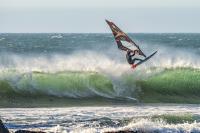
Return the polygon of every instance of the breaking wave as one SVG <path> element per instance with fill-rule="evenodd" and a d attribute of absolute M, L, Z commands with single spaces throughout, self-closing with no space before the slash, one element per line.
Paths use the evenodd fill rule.
<path fill-rule="evenodd" d="M 124 59 L 123 53 L 119 54 L 113 54 L 116 52 L 111 50 L 112 54 L 93 51 L 77 51 L 70 54 L 41 54 L 37 55 L 35 54 L 23 55 L 10 53 L 10 56 L 6 56 L 9 54 L 1 54 L 0 61 L 0 91 L 3 92 L 5 99 L 9 97 L 26 97 L 40 95 L 47 97 L 72 98 L 91 98 L 99 97 L 111 99 L 115 99 L 119 98 L 142 102 L 171 102 L 180 103 L 184 102 L 189 103 L 199 103 L 200 99 L 198 94 L 200 83 L 199 85 L 200 73 L 199 69 L 200 67 L 200 62 L 198 61 L 199 55 L 194 52 L 189 52 L 185 50 L 178 50 L 169 54 L 170 48 L 162 48 L 155 57 L 134 70 L 131 69 Z M 151 48 L 147 53 L 150 53 Z M 185 100 L 184 97 L 188 97 Z"/>
<path fill-rule="evenodd" d="M 1 73 L 1 75 L 4 75 L 1 80 L 0 83 L 1 91 L 2 91 L 6 94 L 11 94 L 15 93 L 15 94 L 27 96 L 27 94 L 32 96 L 39 95 L 48 95 L 60 97 L 69 97 L 73 98 L 86 97 L 100 96 L 105 97 L 112 97 L 112 93 L 114 92 L 112 82 L 106 76 L 93 72 L 69 72 L 47 73 L 36 72 L 28 73 L 24 73 L 20 74 L 16 72 L 12 71 L 14 72 L 5 73 Z"/>
<path fill-rule="evenodd" d="M 151 132 L 162 133 L 166 133 L 170 132 L 177 133 L 183 132 L 196 133 L 200 132 L 200 127 L 199 129 L 200 123 L 195 121 L 191 122 L 184 121 L 186 122 L 182 123 L 174 123 L 176 124 L 171 123 L 171 124 L 161 119 L 156 121 L 149 119 L 142 118 L 138 119 L 136 117 L 136 119 L 132 121 L 126 125 L 117 128 L 115 127 L 112 128 L 112 126 L 110 128 L 98 129 L 97 129 L 93 127 L 87 128 L 88 127 L 76 128 L 73 130 L 72 131 L 76 133 L 83 132 L 97 133 L 100 132 L 106 133 L 110 133 L 131 132 L 148 132 L 153 133 Z M 107 127 L 110 123 L 110 125 L 118 125 L 122 124 L 120 125 L 126 124 L 121 122 L 123 121 L 116 121 L 118 120 L 113 121 L 108 118 L 104 118 L 103 120 L 102 118 L 102 123 L 107 123 L 108 124 Z M 65 128 L 65 127 L 58 125 L 46 131 L 53 132 L 62 132 L 66 131 Z M 100 125 L 102 126 L 104 124 Z"/>
<path fill-rule="evenodd" d="M 162 70 L 162 72 L 157 71 L 157 74 L 154 74 L 148 77 L 143 78 L 139 79 L 132 76 L 134 75 L 123 75 L 117 78 L 110 77 L 96 72 L 78 72 L 66 71 L 54 73 L 33 72 L 31 73 L 19 73 L 14 71 L 1 73 L 0 88 L 1 96 L 4 100 L 15 99 L 22 99 L 18 101 L 23 103 L 27 99 L 39 99 L 39 103 L 44 98 L 58 98 L 64 99 L 68 98 L 81 99 L 85 99 L 92 98 L 93 101 L 98 100 L 98 97 L 106 99 L 120 100 L 132 100 L 129 102 L 134 102 L 136 101 L 148 103 L 149 102 L 154 102 L 158 103 L 162 102 L 173 103 L 199 103 L 200 100 L 199 89 L 200 70 L 193 69 L 189 68 L 179 68 L 175 69 L 170 69 Z M 10 101 L 13 103 L 16 101 Z M 151 71 L 155 71 L 157 70 L 151 70 Z"/>
<path fill-rule="evenodd" d="M 154 121 L 147 119 L 141 119 L 134 122 L 129 123 L 127 126 L 121 128 L 115 129 L 114 128 L 108 129 L 104 129 L 104 131 L 109 133 L 109 131 L 111 132 L 115 131 L 118 132 L 122 131 L 126 132 L 130 131 L 135 132 L 151 132 L 164 133 L 171 132 L 175 133 L 186 132 L 200 132 L 200 127 L 199 129 L 200 124 L 196 122 L 190 123 L 187 122 L 179 124 L 169 124 L 164 121 L 160 120 L 161 121 Z M 94 128 L 93 131 L 94 132 L 95 132 Z"/>

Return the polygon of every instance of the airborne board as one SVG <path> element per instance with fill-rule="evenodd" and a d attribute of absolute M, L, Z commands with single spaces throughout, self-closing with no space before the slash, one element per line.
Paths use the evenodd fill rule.
<path fill-rule="evenodd" d="M 151 54 L 151 55 L 147 57 L 143 60 L 135 64 L 135 66 L 136 66 L 140 65 L 148 60 L 158 52 L 156 50 L 155 52 Z"/>

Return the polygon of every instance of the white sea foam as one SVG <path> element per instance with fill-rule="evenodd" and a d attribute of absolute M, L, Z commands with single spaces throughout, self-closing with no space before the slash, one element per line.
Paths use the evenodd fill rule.
<path fill-rule="evenodd" d="M 39 71 L 48 72 L 69 71 L 89 71 L 102 72 L 114 75 L 120 75 L 124 73 L 131 73 L 132 70 L 126 61 L 125 57 L 125 53 L 121 52 L 117 54 L 107 54 L 106 52 L 98 51 L 100 52 L 92 51 L 77 51 L 70 54 L 62 54 L 40 55 L 33 54 L 31 55 L 20 55 L 9 53 L 11 54 L 1 54 L 0 61 L 0 70 L 11 69 L 15 69 L 21 71 Z M 149 71 L 149 68 L 155 67 L 160 68 L 172 68 L 183 67 L 200 68 L 200 61 L 198 60 L 200 57 L 195 51 L 187 50 L 182 49 L 180 50 L 174 48 L 170 48 L 162 47 L 162 48 L 155 49 L 159 52 L 152 58 L 137 68 L 136 67 L 136 71 Z M 147 55 L 148 55 L 153 51 L 150 50 L 146 51 Z M 117 52 L 112 50 L 109 52 Z"/>
<path fill-rule="evenodd" d="M 200 56 L 195 52 L 197 51 L 191 50 L 182 49 L 172 48 L 162 48 L 161 50 L 160 48 L 157 54 L 153 59 L 153 61 L 149 61 L 144 65 L 165 68 L 174 68 L 181 67 L 185 68 L 187 67 L 196 68 L 200 68 L 200 61 L 197 59 L 200 58 Z"/>
<path fill-rule="evenodd" d="M 0 41 L 4 40 L 6 38 L 0 38 Z"/>
<path fill-rule="evenodd" d="M 96 133 L 108 131 L 131 130 L 133 131 L 138 130 L 148 132 L 173 132 L 177 133 L 182 132 L 200 132 L 200 125 L 199 121 L 179 123 L 175 124 L 170 124 L 163 120 L 152 121 L 149 117 L 156 115 L 169 114 L 173 115 L 174 114 L 179 115 L 183 114 L 188 113 L 192 115 L 200 116 L 200 111 L 199 113 L 200 105 L 170 105 L 164 104 L 160 105 L 156 104 L 155 105 L 145 105 L 129 107 L 124 106 L 118 107 L 79 107 L 57 108 L 33 108 L 35 109 L 27 108 L 19 108 L 13 109 L 6 108 L 0 109 L 1 118 L 4 122 L 6 119 L 6 124 L 13 125 L 12 130 L 16 130 L 19 129 L 14 126 L 24 129 L 41 130 L 49 132 L 59 132 L 57 133 L 66 132 L 77 133 L 81 131 L 87 133 Z M 119 123 L 126 119 L 133 120 L 127 123 L 121 123 L 122 127 Z"/>
<path fill-rule="evenodd" d="M 141 118 L 143 119 L 136 119 L 138 120 L 130 123 L 126 126 L 118 128 L 103 129 L 104 133 L 106 131 L 136 131 L 148 133 L 150 132 L 151 133 L 157 132 L 158 133 L 167 133 L 171 132 L 176 133 L 184 132 L 191 133 L 191 132 L 195 133 L 200 132 L 200 123 L 196 122 L 190 123 L 187 122 L 179 124 L 169 124 L 162 120 L 154 121 L 153 121 L 149 119 L 145 119 Z"/>
<path fill-rule="evenodd" d="M 69 55 L 56 54 L 48 56 L 43 55 L 45 56 L 39 55 L 40 56 L 35 55 L 27 56 L 21 55 L 11 54 L 8 56 L 3 54 L 0 58 L 0 64 L 1 70 L 12 69 L 13 69 L 26 72 L 35 71 L 49 72 L 68 71 L 92 71 L 99 72 L 112 73 L 117 75 L 126 71 L 131 67 L 124 62 L 120 62 L 112 59 L 106 55 L 101 54 L 99 53 L 88 51 L 81 51 L 79 52 L 73 53 Z"/>
<path fill-rule="evenodd" d="M 64 37 L 60 34 L 56 35 L 51 36 L 51 40 L 52 39 L 56 38 L 59 39 Z"/>

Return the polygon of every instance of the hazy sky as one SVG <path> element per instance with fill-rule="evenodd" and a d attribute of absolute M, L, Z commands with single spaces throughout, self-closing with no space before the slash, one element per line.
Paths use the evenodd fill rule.
<path fill-rule="evenodd" d="M 110 31 L 104 20 L 106 19 L 114 21 L 118 26 L 122 29 L 127 32 L 154 32 L 152 33 L 161 32 L 200 32 L 200 0 L 0 0 L 0 32 L 63 32 L 67 33 L 96 32 L 110 32 Z"/>

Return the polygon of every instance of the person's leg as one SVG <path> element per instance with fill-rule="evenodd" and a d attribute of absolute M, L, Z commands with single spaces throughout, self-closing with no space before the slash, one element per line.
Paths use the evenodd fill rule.
<path fill-rule="evenodd" d="M 133 64 L 135 64 L 135 61 L 142 61 L 142 59 L 134 58 L 132 61 Z"/>
<path fill-rule="evenodd" d="M 142 59 L 134 58 L 132 61 L 131 69 L 132 67 L 133 69 L 136 68 L 137 64 L 136 66 L 135 61 L 142 61 Z"/>

